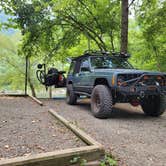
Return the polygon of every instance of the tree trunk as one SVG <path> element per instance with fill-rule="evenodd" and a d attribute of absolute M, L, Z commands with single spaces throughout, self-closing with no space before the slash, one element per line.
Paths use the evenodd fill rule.
<path fill-rule="evenodd" d="M 121 19 L 121 47 L 120 51 L 126 53 L 127 53 L 128 39 L 128 0 L 122 0 L 121 5 L 122 16 Z"/>
<path fill-rule="evenodd" d="M 28 77 L 28 80 L 29 84 L 32 94 L 33 97 L 36 97 L 36 94 L 34 86 L 32 82 L 31 81 L 30 77 Z"/>

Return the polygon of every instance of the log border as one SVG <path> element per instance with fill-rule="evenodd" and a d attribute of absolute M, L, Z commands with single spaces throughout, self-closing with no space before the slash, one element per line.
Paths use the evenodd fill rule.
<path fill-rule="evenodd" d="M 27 96 L 33 100 L 34 101 L 41 106 L 43 106 L 43 104 L 40 100 L 35 97 L 28 94 Z"/>
<path fill-rule="evenodd" d="M 1 94 L 0 92 L 0 97 L 6 96 L 9 97 L 28 97 L 32 99 L 34 101 L 41 106 L 43 106 L 43 104 L 40 100 L 35 97 L 31 96 L 33 95 L 26 94 L 28 95 L 24 94 L 11 94 L 13 93 L 9 94 L 11 93 L 7 94 Z"/>
<path fill-rule="evenodd" d="M 19 157 L 8 159 L 4 159 L 0 160 L 0 166 L 55 166 L 55 165 L 59 166 L 70 165 L 70 161 L 75 157 L 79 157 L 84 159 L 88 161 L 91 161 L 99 159 L 103 156 L 104 156 L 104 150 L 103 146 L 77 127 L 73 124 L 68 121 L 57 113 L 52 109 L 51 110 L 50 108 L 49 113 L 57 119 L 73 132 L 76 135 L 84 142 L 88 145 L 86 146 L 62 150 L 58 150 L 50 152 L 43 153 L 26 156 Z M 13 95 L 5 95 L 8 96 L 21 96 L 25 97 L 28 96 L 29 98 L 29 95 L 15 95 L 11 94 Z"/>

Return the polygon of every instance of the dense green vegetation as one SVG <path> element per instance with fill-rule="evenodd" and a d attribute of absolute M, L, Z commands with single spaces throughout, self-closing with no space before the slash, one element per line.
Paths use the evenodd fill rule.
<path fill-rule="evenodd" d="M 121 15 L 121 5 L 120 0 L 68 0 L 50 0 L 46 1 L 36 0 L 31 1 L 27 0 L 23 0 L 19 1 L 15 0 L 1 0 L 1 6 L 3 11 L 7 14 L 15 17 L 11 17 L 8 22 L 2 24 L 0 27 L 13 28 L 19 29 L 21 33 L 21 40 L 19 43 L 19 48 L 16 44 L 20 37 L 14 35 L 9 38 L 4 35 L 0 35 L 1 62 L 6 62 L 0 66 L 0 70 L 3 75 L 0 81 L 0 85 L 5 84 L 6 88 L 9 85 L 18 89 L 23 82 L 24 73 L 22 73 L 23 69 L 25 56 L 31 57 L 32 63 L 31 74 L 34 73 L 36 63 L 39 61 L 45 62 L 51 65 L 56 64 L 57 60 L 62 62 L 64 65 L 66 57 L 74 56 L 78 56 L 90 47 L 90 49 L 98 50 L 119 51 L 120 49 Z M 166 1 L 158 0 L 146 0 L 139 0 L 137 1 L 129 1 L 129 17 L 128 52 L 132 55 L 131 62 L 136 68 L 162 71 L 166 72 L 166 37 Z M 31 82 L 36 85 L 33 74 L 32 75 Z"/>

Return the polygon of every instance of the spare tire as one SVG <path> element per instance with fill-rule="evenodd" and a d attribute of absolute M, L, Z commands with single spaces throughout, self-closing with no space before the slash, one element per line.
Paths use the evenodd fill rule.
<path fill-rule="evenodd" d="M 59 77 L 58 70 L 55 68 L 50 68 L 48 71 L 47 76 L 46 74 L 46 78 L 45 85 L 47 86 L 58 85 L 58 75 Z"/>
<path fill-rule="evenodd" d="M 53 74 L 58 73 L 58 70 L 55 68 L 50 68 L 48 71 L 47 76 L 49 74 Z"/>

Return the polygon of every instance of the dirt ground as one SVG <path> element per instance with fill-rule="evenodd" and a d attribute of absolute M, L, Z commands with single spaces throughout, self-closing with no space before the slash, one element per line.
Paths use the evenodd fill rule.
<path fill-rule="evenodd" d="M 45 104 L 52 108 L 68 120 L 73 122 L 88 133 L 94 138 L 102 144 L 103 144 L 108 152 L 110 151 L 119 161 L 119 165 L 128 166 L 166 166 L 166 112 L 161 117 L 157 118 L 148 117 L 143 114 L 140 107 L 135 108 L 127 104 L 120 104 L 115 107 L 113 111 L 112 117 L 103 120 L 97 119 L 93 117 L 90 111 L 90 107 L 89 100 L 79 101 L 79 104 L 75 106 L 70 106 L 66 104 L 64 100 L 44 100 Z"/>
<path fill-rule="evenodd" d="M 0 160 L 4 158 L 10 158 L 20 156 L 24 156 L 32 154 L 58 150 L 60 149 L 64 149 L 83 146 L 85 145 L 81 140 L 77 138 L 74 134 L 48 113 L 48 107 L 42 107 L 37 104 L 29 98 L 17 97 L 0 97 Z"/>

